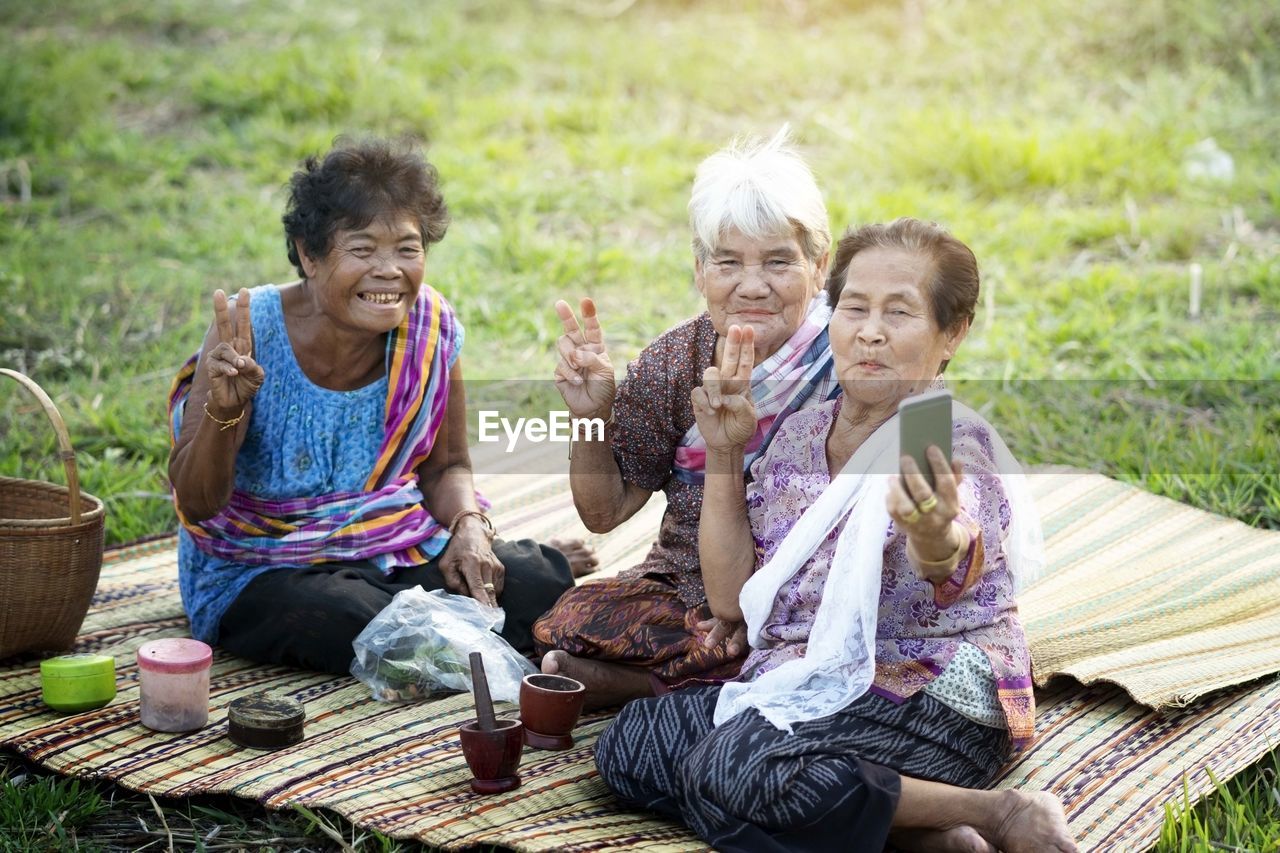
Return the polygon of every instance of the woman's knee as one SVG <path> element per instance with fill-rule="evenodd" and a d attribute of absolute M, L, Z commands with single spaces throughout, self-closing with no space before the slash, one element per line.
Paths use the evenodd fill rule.
<path fill-rule="evenodd" d="M 638 736 L 645 727 L 637 719 L 637 703 L 631 703 L 623 708 L 616 718 L 601 734 L 595 746 L 594 757 L 598 772 L 610 789 L 616 792 L 626 788 L 626 780 L 630 778 L 630 772 L 643 756 L 648 745 L 645 738 Z"/>
<path fill-rule="evenodd" d="M 495 554 L 503 564 L 505 580 L 504 599 L 511 595 L 519 596 L 521 604 L 540 615 L 551 608 L 563 594 L 575 586 L 568 563 L 560 552 L 543 546 L 532 540 L 526 539 L 515 541 L 497 541 L 494 546 Z"/>
<path fill-rule="evenodd" d="M 726 737 L 723 727 L 708 735 L 683 757 L 676 769 L 681 778 L 686 800 L 712 804 L 730 813 L 746 818 L 751 815 L 750 805 L 760 799 L 754 789 L 760 788 L 759 768 L 746 766 L 745 751 L 751 747 L 736 736 Z"/>
<path fill-rule="evenodd" d="M 711 710 L 714 706 L 713 693 L 704 689 L 633 700 L 625 705 L 597 743 L 597 763 L 603 776 L 607 771 L 617 777 L 635 775 L 639 767 L 643 776 L 659 771 L 665 775 L 673 775 L 681 758 L 701 740 L 712 727 Z"/>
<path fill-rule="evenodd" d="M 220 622 L 219 645 L 234 653 L 252 660 L 298 666 L 334 673 L 346 673 L 353 656 L 352 641 L 390 600 L 391 595 L 355 574 L 340 569 L 332 572 L 304 569 L 282 569 L 259 577 L 240 593 Z"/>
<path fill-rule="evenodd" d="M 892 801 L 896 800 L 897 775 L 888 769 L 869 764 L 855 756 L 826 753 L 797 753 L 789 749 L 770 750 L 769 740 L 721 729 L 706 739 L 679 765 L 686 804 L 702 813 L 720 813 L 761 827 L 771 832 L 787 832 L 837 814 L 850 827 L 879 822 L 886 807 L 892 812 Z"/>
<path fill-rule="evenodd" d="M 741 721 L 734 720 L 712 732 L 684 757 L 678 768 L 687 802 L 713 806 L 716 810 L 767 828 L 784 828 L 789 822 L 790 800 L 811 789 L 797 776 L 816 769 L 805 757 L 776 754 L 771 747 L 778 732 L 766 730 L 771 725 L 761 719 L 758 726 L 744 726 Z"/>
<path fill-rule="evenodd" d="M 563 648 L 568 638 L 576 636 L 580 628 L 579 620 L 571 617 L 590 596 L 590 591 L 583 593 L 584 587 L 571 587 L 563 592 L 549 609 L 531 627 L 537 651 L 542 654 L 554 649 Z"/>
<path fill-rule="evenodd" d="M 597 770 L 607 786 L 613 789 L 617 789 L 617 780 L 618 768 L 627 766 L 625 743 L 616 734 L 617 723 L 615 719 L 600 735 L 594 748 L 594 759 Z"/>

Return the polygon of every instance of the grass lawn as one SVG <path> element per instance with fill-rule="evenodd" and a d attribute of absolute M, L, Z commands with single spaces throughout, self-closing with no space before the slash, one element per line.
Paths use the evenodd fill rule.
<path fill-rule="evenodd" d="M 173 370 L 202 340 L 211 291 L 291 279 L 279 226 L 284 184 L 300 157 L 325 150 L 338 132 L 408 133 L 427 139 L 454 218 L 447 238 L 428 257 L 428 279 L 454 302 L 467 326 L 466 372 L 473 379 L 547 378 L 552 370 L 556 297 L 594 296 L 619 366 L 658 332 L 697 311 L 684 207 L 696 163 L 738 133 L 769 134 L 788 121 L 827 195 L 833 228 L 910 214 L 943 222 L 974 248 L 985 274 L 978 324 L 949 370 L 967 401 L 983 405 L 1023 461 L 1079 464 L 1257 526 L 1280 529 L 1280 6 L 1269 0 L 1023 0 L 758 0 L 732 4 L 693 0 L 382 0 L 255 3 L 229 0 L 0 1 L 0 363 L 33 375 L 57 400 L 76 443 L 84 488 L 108 501 L 108 539 L 115 543 L 175 528 L 163 473 L 168 447 L 162 405 Z M 279 815 L 229 800 L 158 805 L 117 788 L 51 778 L 7 755 L 0 770 L 0 849 L 165 847 L 165 826 L 181 847 L 414 849 L 320 815 Z M 1204 804 L 1169 819 L 1159 850 L 1280 849 L 1280 798 L 1275 755 Z M 50 429 L 14 386 L 0 392 L 0 474 L 55 479 Z M 1231 177 L 1213 178 L 1195 152 L 1203 139 L 1230 158 Z M 1199 311 L 1191 312 L 1190 280 L 1200 278 Z"/>

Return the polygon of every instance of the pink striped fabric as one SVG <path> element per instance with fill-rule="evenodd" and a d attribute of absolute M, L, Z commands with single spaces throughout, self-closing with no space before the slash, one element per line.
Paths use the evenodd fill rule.
<path fill-rule="evenodd" d="M 415 471 L 431 452 L 448 403 L 450 356 L 460 344 L 456 314 L 439 293 L 424 285 L 404 322 L 388 336 L 387 359 L 388 386 L 385 433 L 374 468 L 364 490 L 277 501 L 268 500 L 237 490 L 217 517 L 195 523 L 177 514 L 199 548 L 207 553 L 248 565 L 286 562 L 300 564 L 347 560 L 371 560 L 384 569 L 424 562 L 444 548 L 449 533 L 425 507 Z M 175 440 L 194 375 L 197 356 L 192 356 L 176 376 L 169 398 L 171 440 Z"/>

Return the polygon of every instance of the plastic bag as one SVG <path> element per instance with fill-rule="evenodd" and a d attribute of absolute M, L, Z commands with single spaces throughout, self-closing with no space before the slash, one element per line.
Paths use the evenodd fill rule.
<path fill-rule="evenodd" d="M 471 687 L 469 652 L 481 651 L 492 698 L 517 703 L 522 677 L 538 670 L 497 634 L 505 620 L 504 610 L 485 606 L 470 598 L 438 590 L 429 592 L 417 587 L 399 592 L 353 641 L 355 654 L 350 673 L 370 688 L 374 699 L 389 702 L 423 699 L 435 693 L 469 691 Z"/>

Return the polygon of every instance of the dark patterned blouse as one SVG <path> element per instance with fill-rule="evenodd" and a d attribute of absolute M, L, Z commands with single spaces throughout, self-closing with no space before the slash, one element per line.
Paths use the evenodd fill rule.
<path fill-rule="evenodd" d="M 704 487 L 679 481 L 672 473 L 676 450 L 685 434 L 695 423 L 690 397 L 692 389 L 700 385 L 704 370 L 713 364 L 717 334 L 706 312 L 661 334 L 629 364 L 626 378 L 621 382 L 614 405 L 613 451 L 624 480 L 648 491 L 664 490 L 668 502 L 657 539 L 643 563 L 619 573 L 620 577 L 653 576 L 671 583 L 685 606 L 696 607 L 706 600 L 698 556 L 698 530 Z"/>

